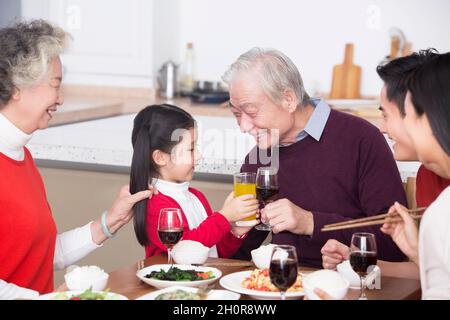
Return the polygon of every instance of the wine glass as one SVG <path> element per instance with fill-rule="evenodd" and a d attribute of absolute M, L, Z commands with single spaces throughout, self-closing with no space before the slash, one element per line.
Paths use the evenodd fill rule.
<path fill-rule="evenodd" d="M 256 195 L 258 200 L 260 204 L 260 208 L 264 208 L 266 204 L 275 201 L 279 191 L 279 188 L 277 172 L 277 168 L 273 167 L 260 167 L 257 172 L 256 179 Z M 254 228 L 261 231 L 271 231 L 271 227 L 268 222 L 264 223 L 261 219 L 261 223 Z"/>
<path fill-rule="evenodd" d="M 298 273 L 298 263 L 296 251 L 296 247 L 289 245 L 279 245 L 274 247 L 272 254 L 269 272 L 270 279 L 272 284 L 280 290 L 281 300 L 285 300 L 285 292 L 296 282 Z"/>
<path fill-rule="evenodd" d="M 172 260 L 171 251 L 174 245 L 179 242 L 182 237 L 183 233 L 183 226 L 182 221 L 181 210 L 177 208 L 164 208 L 160 210 L 158 222 L 158 236 L 161 242 L 166 246 L 168 254 L 168 263 L 172 265 Z"/>
<path fill-rule="evenodd" d="M 366 278 L 368 274 L 372 271 L 377 262 L 377 248 L 376 244 L 375 235 L 371 233 L 354 233 L 352 236 L 350 250 L 350 263 L 353 270 L 360 276 L 361 290 L 359 300 L 367 300 L 367 297 L 365 293 L 366 283 Z"/>

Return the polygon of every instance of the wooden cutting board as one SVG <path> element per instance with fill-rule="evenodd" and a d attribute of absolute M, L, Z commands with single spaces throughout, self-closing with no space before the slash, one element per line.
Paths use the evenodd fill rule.
<path fill-rule="evenodd" d="M 360 98 L 360 89 L 361 71 L 361 67 L 353 64 L 353 43 L 347 43 L 345 49 L 345 55 L 343 64 L 337 65 L 333 67 L 332 87 L 330 95 L 330 98 L 335 99 L 356 99 Z"/>

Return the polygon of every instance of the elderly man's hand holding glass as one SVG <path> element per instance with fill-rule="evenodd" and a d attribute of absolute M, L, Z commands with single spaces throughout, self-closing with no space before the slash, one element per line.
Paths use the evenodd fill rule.
<path fill-rule="evenodd" d="M 281 199 L 268 204 L 267 204 L 265 208 L 261 210 L 261 215 L 262 221 L 268 223 L 272 228 L 273 233 L 279 233 L 283 231 L 289 231 L 296 234 L 303 235 L 312 235 L 314 230 L 314 221 L 312 212 L 305 210 L 298 206 L 297 206 L 287 199 Z"/>

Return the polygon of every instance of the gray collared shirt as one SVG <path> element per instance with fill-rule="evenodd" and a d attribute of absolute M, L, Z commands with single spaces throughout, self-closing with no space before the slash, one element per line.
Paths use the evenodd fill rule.
<path fill-rule="evenodd" d="M 297 136 L 294 143 L 302 140 L 308 136 L 310 136 L 316 140 L 316 141 L 320 141 L 320 139 L 326 124 L 331 111 L 330 107 L 323 99 L 315 98 L 311 98 L 310 102 L 314 108 L 313 112 L 305 127 Z M 278 146 L 283 147 L 291 145 L 292 144 L 281 144 Z"/>

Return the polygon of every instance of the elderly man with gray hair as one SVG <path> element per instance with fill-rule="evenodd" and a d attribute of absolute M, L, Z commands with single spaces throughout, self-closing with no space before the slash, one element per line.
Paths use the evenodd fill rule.
<path fill-rule="evenodd" d="M 330 237 L 349 245 L 354 229 L 322 233 L 321 229 L 324 225 L 371 215 L 388 210 L 395 201 L 405 204 L 406 200 L 400 176 L 388 144 L 378 129 L 363 119 L 331 109 L 325 100 L 310 98 L 305 91 L 300 73 L 292 61 L 280 51 L 254 48 L 240 56 L 223 76 L 223 80 L 228 84 L 230 93 L 230 107 L 242 132 L 248 133 L 256 139 L 256 147 L 246 156 L 241 172 L 256 172 L 260 166 L 278 166 L 278 177 L 280 188 L 277 200 L 268 204 L 261 211 L 261 219 L 272 227 L 272 242 L 276 244 L 290 244 L 296 247 L 300 265 L 320 268 L 322 263 L 320 249 Z M 383 234 L 377 226 L 357 229 L 356 232 L 370 232 L 376 235 L 379 258 L 390 261 L 401 261 L 405 258 L 390 238 Z M 245 240 L 243 245 L 234 257 L 250 260 L 250 251 L 260 245 L 267 236 L 267 232 L 252 230 Z M 268 162 L 263 159 L 266 153 L 272 156 Z"/>

